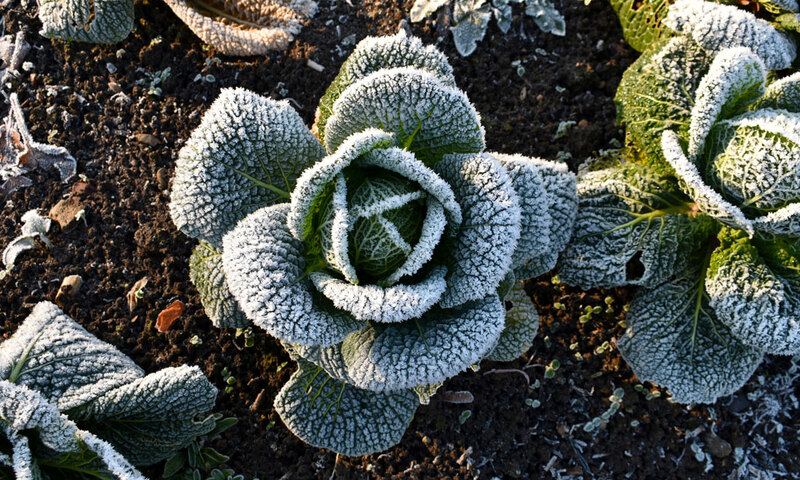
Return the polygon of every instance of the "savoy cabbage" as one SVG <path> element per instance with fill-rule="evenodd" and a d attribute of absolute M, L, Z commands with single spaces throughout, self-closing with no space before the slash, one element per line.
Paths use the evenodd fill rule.
<path fill-rule="evenodd" d="M 562 165 L 538 159 L 484 152 L 484 133 L 477 112 L 455 84 L 452 69 L 441 52 L 401 33 L 392 37 L 368 38 L 359 43 L 319 103 L 313 135 L 287 102 L 268 99 L 241 89 L 224 89 L 178 156 L 170 206 L 172 218 L 180 230 L 200 240 L 198 257 L 210 260 L 192 262 L 192 274 L 210 318 L 218 325 L 239 325 L 244 317 L 281 340 L 296 360 L 299 368 L 275 399 L 275 407 L 287 426 L 304 441 L 348 455 L 361 455 L 389 448 L 400 440 L 421 400 L 425 402 L 438 384 L 486 358 L 502 360 L 518 357 L 529 347 L 538 327 L 538 316 L 520 282 L 551 270 L 569 238 L 576 212 L 575 177 Z"/>
<path fill-rule="evenodd" d="M 664 23 L 682 34 L 655 42 L 625 74 L 617 95 L 620 116 L 631 143 L 623 155 L 587 164 L 578 178 L 579 211 L 572 243 L 564 254 L 559 273 L 563 281 L 586 288 L 600 286 L 641 285 L 628 311 L 628 330 L 617 344 L 639 378 L 669 387 L 676 401 L 709 403 L 738 389 L 750 376 L 765 354 L 795 354 L 800 352 L 800 277 L 797 273 L 800 248 L 800 74 L 795 73 L 773 82 L 772 70 L 789 67 L 796 54 L 793 41 L 774 27 L 733 6 L 681 0 L 672 5 Z"/>
<path fill-rule="evenodd" d="M 195 437 L 210 432 L 215 426 L 214 417 L 196 418 L 213 408 L 217 391 L 196 367 L 184 366 L 166 369 L 147 375 L 127 357 L 112 346 L 97 339 L 50 302 L 41 302 L 11 337 L 0 344 L 0 479 L 8 475 L 10 470 L 17 479 L 79 479 L 91 474 L 97 478 L 132 480 L 145 479 L 132 465 L 149 465 L 167 458 L 190 443 Z"/>

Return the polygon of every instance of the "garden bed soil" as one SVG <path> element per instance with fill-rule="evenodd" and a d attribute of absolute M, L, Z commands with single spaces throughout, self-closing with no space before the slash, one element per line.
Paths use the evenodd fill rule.
<path fill-rule="evenodd" d="M 24 31 L 33 48 L 26 58 L 33 69 L 10 81 L 5 91 L 18 92 L 33 138 L 66 147 L 78 161 L 79 176 L 62 185 L 53 172 L 33 172 L 34 185 L 4 198 L 0 220 L 0 247 L 18 235 L 20 215 L 33 208 L 46 212 L 69 194 L 78 199 L 86 215 L 71 231 L 51 230 L 52 249 L 25 252 L 12 272 L 0 281 L 0 335 L 7 339 L 38 301 L 54 299 L 63 277 L 75 274 L 84 278 L 79 292 L 64 305 L 65 311 L 99 338 L 118 347 L 149 372 L 184 363 L 198 365 L 220 390 L 216 411 L 239 418 L 238 425 L 206 443 L 231 457 L 228 465 L 248 478 L 274 479 L 339 478 L 737 478 L 743 455 L 760 468 L 800 475 L 797 418 L 764 417 L 756 421 L 757 391 L 791 365 L 786 358 L 765 364 L 743 392 L 712 405 L 689 408 L 669 402 L 665 391 L 640 385 L 613 345 L 623 331 L 624 311 L 634 292 L 630 289 L 582 292 L 551 281 L 551 274 L 528 283 L 528 291 L 541 309 L 541 330 L 525 357 L 507 364 L 484 362 L 478 372 L 468 371 L 447 382 L 439 392 L 467 390 L 475 397 L 471 404 L 449 404 L 439 395 L 420 408 L 400 444 L 384 453 L 350 459 L 304 444 L 286 429 L 270 405 L 295 368 L 279 343 L 256 328 L 255 345 L 245 348 L 243 338 L 210 325 L 188 276 L 188 260 L 195 242 L 176 230 L 168 215 L 169 185 L 178 152 L 222 87 L 241 87 L 290 101 L 310 125 L 317 102 L 355 42 L 369 35 L 394 34 L 413 2 L 365 0 L 320 1 L 320 11 L 284 53 L 240 59 L 221 56 L 203 44 L 159 0 L 136 1 L 136 29 L 123 43 L 110 46 L 68 44 L 43 38 L 32 1 L 15 0 L 0 15 L 7 32 Z M 516 5 L 512 30 L 504 36 L 493 23 L 474 55 L 459 58 L 441 16 L 411 26 L 416 35 L 442 49 L 451 60 L 457 81 L 482 115 L 488 150 L 567 160 L 572 169 L 595 152 L 620 144 L 622 131 L 615 123 L 614 94 L 623 71 L 638 55 L 626 45 L 612 10 L 605 1 L 555 1 L 567 22 L 565 38 L 541 33 Z M 177 298 L 187 305 L 182 315 L 166 334 L 155 329 L 156 315 Z M 624 389 L 620 411 L 589 433 L 582 426 L 608 409 L 615 388 Z M 125 294 L 145 275 L 149 280 L 136 307 L 129 311 Z M 544 378 L 544 366 L 557 359 L 561 365 L 553 378 Z M 587 305 L 603 309 L 583 323 L 578 320 Z M 713 469 L 690 448 L 693 444 L 711 455 Z M 221 372 L 225 367 L 236 380 L 229 393 Z M 142 470 L 153 478 L 160 478 L 161 465 Z M 782 421 L 782 432 L 769 431 L 771 418 Z M 559 139 L 557 134 L 563 121 L 574 122 Z M 309 59 L 325 68 L 321 72 L 308 66 Z M 150 85 L 157 71 L 166 80 Z"/>

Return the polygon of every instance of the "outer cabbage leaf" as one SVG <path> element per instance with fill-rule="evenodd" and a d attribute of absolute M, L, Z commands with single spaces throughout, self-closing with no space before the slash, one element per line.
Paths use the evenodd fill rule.
<path fill-rule="evenodd" d="M 275 408 L 289 430 L 304 441 L 314 446 L 328 449 L 347 456 L 360 456 L 384 450 L 399 443 L 410 422 L 419 403 L 417 394 L 409 389 L 387 392 L 375 392 L 361 389 L 328 376 L 323 369 L 298 358 L 298 369 L 284 386 L 275 399 Z"/>
<path fill-rule="evenodd" d="M 510 362 L 519 357 L 529 350 L 538 331 L 539 325 L 539 316 L 533 304 L 524 289 L 524 282 L 517 281 L 504 299 L 506 306 L 506 319 L 504 329 L 493 350 L 486 358 L 493 361 Z"/>
<path fill-rule="evenodd" d="M 619 18 L 625 39 L 631 47 L 642 53 L 658 41 L 670 36 L 671 32 L 662 26 L 662 21 L 670 5 L 667 0 L 650 0 L 639 5 L 636 0 L 609 0 Z"/>
<path fill-rule="evenodd" d="M 242 89 L 224 89 L 203 117 L 201 123 L 181 150 L 177 161 L 170 206 L 170 213 L 176 226 L 187 235 L 205 240 L 218 248 L 224 234 L 233 228 L 239 220 L 261 207 L 288 201 L 296 180 L 302 171 L 322 158 L 325 153 L 320 143 L 308 130 L 299 116 L 286 101 L 277 102 Z"/>
<path fill-rule="evenodd" d="M 56 37 L 69 41 L 80 41 L 98 43 L 116 43 L 125 39 L 134 27 L 134 9 L 132 0 L 40 0 L 39 5 L 39 17 L 43 24 L 42 35 L 48 37 Z"/>
<path fill-rule="evenodd" d="M 682 188 L 695 202 L 699 210 L 725 224 L 746 231 L 751 237 L 754 233 L 754 228 L 751 221 L 746 217 L 740 208 L 728 202 L 718 193 L 705 183 L 694 163 L 690 162 L 686 157 L 677 134 L 671 131 L 665 131 L 663 135 L 662 146 L 666 160 L 673 168 L 681 183 Z"/>
<path fill-rule="evenodd" d="M 708 147 L 709 176 L 724 196 L 743 208 L 753 208 L 765 211 L 772 211 L 800 199 L 800 114 L 768 109 L 753 111 L 727 121 L 719 122 L 714 128 Z"/>
<path fill-rule="evenodd" d="M 766 21 L 758 18 L 752 14 L 734 6 L 724 5 L 702 0 L 678 0 L 671 6 L 663 24 L 681 34 L 689 36 L 707 51 L 716 54 L 727 48 L 738 47 L 745 47 L 751 50 L 762 59 L 768 70 L 778 70 L 789 68 L 797 55 L 797 48 L 793 40 L 786 34 L 777 30 Z"/>
<path fill-rule="evenodd" d="M 664 130 L 675 130 L 685 139 L 688 135 L 689 125 L 695 94 L 701 80 L 708 70 L 712 57 L 691 40 L 685 37 L 677 37 L 666 42 L 660 43 L 640 56 L 624 73 L 615 98 L 618 109 L 618 118 L 625 126 L 635 145 L 647 155 L 648 160 L 653 162 L 664 159 L 661 149 L 661 136 Z"/>
<path fill-rule="evenodd" d="M 707 73 L 701 81 L 696 93 L 695 102 L 691 115 L 688 144 L 688 156 L 694 162 L 704 149 L 706 138 L 717 121 L 739 113 L 763 95 L 765 90 L 767 71 L 762 61 L 753 52 L 746 48 L 725 49 L 717 55 Z"/>
<path fill-rule="evenodd" d="M 627 163 L 581 174 L 578 185 L 579 207 L 572 240 L 561 257 L 558 276 L 565 282 L 586 289 L 597 287 L 614 287 L 626 285 L 657 286 L 684 268 L 688 257 L 709 235 L 710 222 L 707 217 L 687 215 L 690 207 L 675 185 L 647 165 Z"/>
<path fill-rule="evenodd" d="M 520 221 L 521 215 L 518 198 L 509 175 L 499 162 L 487 154 L 455 154 L 445 156 L 444 160 L 436 165 L 435 169 L 451 186 L 462 209 L 463 221 L 459 231 L 454 233 L 451 246 L 447 249 L 448 261 L 447 287 L 440 302 L 442 307 L 447 308 L 485 297 L 490 291 L 494 291 L 511 267 L 512 257 L 517 247 L 517 242 L 520 236 Z"/>
<path fill-rule="evenodd" d="M 340 342 L 344 337 L 364 325 L 347 314 L 336 310 L 326 298 L 316 295 L 311 281 L 307 278 L 305 254 L 302 242 L 293 237 L 287 227 L 288 203 L 260 209 L 241 221 L 223 240 L 223 267 L 231 293 L 237 299 L 242 310 L 249 319 L 272 335 L 284 341 L 310 345 L 330 345 Z"/>
<path fill-rule="evenodd" d="M 11 444 L 12 454 L 9 462 L 0 461 L 0 465 L 10 463 L 18 480 L 38 480 L 44 477 L 36 459 L 38 452 L 33 450 L 34 446 L 40 444 L 45 448 L 47 457 L 66 455 L 78 457 L 88 449 L 93 455 L 82 466 L 86 472 L 92 471 L 110 478 L 125 480 L 146 480 L 140 473 L 108 443 L 85 431 L 77 429 L 76 425 L 37 392 L 4 380 L 0 380 L 0 432 Z M 33 435 L 34 443 L 28 440 Z"/>
<path fill-rule="evenodd" d="M 214 407 L 217 390 L 205 377 L 198 367 L 181 366 L 176 368 L 166 368 L 106 393 L 88 404 L 67 413 L 83 427 L 94 432 L 115 445 L 121 454 L 135 465 L 151 465 L 171 456 L 177 451 L 184 448 L 198 436 L 206 434 L 216 426 L 212 416 L 202 421 L 195 421 L 196 417 L 204 414 Z"/>
<path fill-rule="evenodd" d="M 491 153 L 506 169 L 519 199 L 521 215 L 521 230 L 520 239 L 513 257 L 512 265 L 517 279 L 524 280 L 536 277 L 554 268 L 560 253 L 565 249 L 573 230 L 578 207 L 578 200 L 576 190 L 576 178 L 565 165 L 541 159 Z"/>
<path fill-rule="evenodd" d="M 201 241 L 195 248 L 189 261 L 189 270 L 190 278 L 198 290 L 201 302 L 207 315 L 215 326 L 219 328 L 243 328 L 251 323 L 241 310 L 235 298 L 230 294 L 222 266 L 222 252 L 207 242 Z"/>
<path fill-rule="evenodd" d="M 63 411 L 78 407 L 113 389 L 133 381 L 144 375 L 142 370 L 113 346 L 96 338 L 50 302 L 41 302 L 35 306 L 31 313 L 13 335 L 0 345 L 0 378 L 33 389 Z"/>
<path fill-rule="evenodd" d="M 793 203 L 774 211 L 766 215 L 752 221 L 758 235 L 764 238 L 785 237 L 800 238 L 800 203 Z"/>
<path fill-rule="evenodd" d="M 792 112 L 800 112 L 800 71 L 774 82 L 767 86 L 765 93 L 759 101 L 754 105 L 754 109 L 770 108 L 786 110 Z"/>
<path fill-rule="evenodd" d="M 406 67 L 382 70 L 374 73 L 348 87 L 335 102 L 333 115 L 328 119 L 325 137 L 325 146 L 328 152 L 335 152 L 352 134 L 372 128 L 378 128 L 393 133 L 398 145 L 414 153 L 418 159 L 429 165 L 436 164 L 444 154 L 478 152 L 484 149 L 484 132 L 477 113 L 463 92 L 444 85 L 435 76 L 424 71 Z"/>
<path fill-rule="evenodd" d="M 761 362 L 762 354 L 760 350 L 744 345 L 715 317 L 703 295 L 702 280 L 697 274 L 686 278 L 651 289 L 640 290 L 633 299 L 627 318 L 629 326 L 625 334 L 617 342 L 617 347 L 640 381 L 651 381 L 669 389 L 675 401 L 682 403 L 713 403 L 719 397 L 731 394 L 743 385 Z"/>
<path fill-rule="evenodd" d="M 452 68 L 447 61 L 447 57 L 433 45 L 425 46 L 418 38 L 407 36 L 401 28 L 399 33 L 393 36 L 377 37 L 368 37 L 358 43 L 355 49 L 345 61 L 336 77 L 324 94 L 317 109 L 315 126 L 320 139 L 324 141 L 328 118 L 333 114 L 334 104 L 346 88 L 376 71 L 398 67 L 411 67 L 431 73 L 444 85 L 450 87 L 456 86 Z"/>
<path fill-rule="evenodd" d="M 706 284 L 711 306 L 719 318 L 742 343 L 771 354 L 793 355 L 800 351 L 800 276 L 800 257 L 794 244 L 776 239 L 770 242 L 751 241 L 741 232 L 725 229 L 719 235 L 720 245 L 713 253 Z"/>

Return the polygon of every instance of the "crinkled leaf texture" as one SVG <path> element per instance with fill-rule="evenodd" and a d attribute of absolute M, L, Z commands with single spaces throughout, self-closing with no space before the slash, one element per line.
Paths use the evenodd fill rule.
<path fill-rule="evenodd" d="M 158 462 L 184 447 L 196 437 L 213 429 L 214 420 L 195 422 L 195 417 L 209 411 L 215 403 L 216 390 L 196 367 L 171 368 L 145 376 L 143 371 L 114 347 L 95 338 L 52 303 L 40 302 L 13 336 L 0 345 L 0 378 L 35 391 L 81 426 L 113 444 L 124 457 L 135 464 L 145 465 Z"/>
<path fill-rule="evenodd" d="M 645 153 L 651 162 L 664 158 L 661 149 L 661 135 L 666 130 L 674 130 L 683 138 L 688 136 L 689 124 L 696 91 L 711 63 L 712 57 L 691 40 L 685 37 L 677 37 L 667 41 L 659 43 L 644 53 L 625 71 L 615 98 L 618 108 L 618 117 L 625 126 L 628 133 L 637 147 Z"/>
<path fill-rule="evenodd" d="M 324 140 L 328 118 L 333 114 L 334 104 L 345 89 L 358 81 L 379 70 L 401 67 L 412 67 L 432 74 L 445 86 L 453 88 L 456 86 L 452 68 L 449 64 L 445 55 L 433 46 L 424 46 L 419 38 L 407 36 L 401 28 L 399 33 L 393 36 L 377 37 L 368 37 L 358 43 L 352 54 L 346 59 L 335 78 L 320 101 L 316 114 L 315 128 L 320 139 Z"/>
<path fill-rule="evenodd" d="M 539 327 L 539 318 L 538 313 L 524 289 L 524 282 L 515 281 L 513 287 L 505 297 L 506 311 L 505 325 L 496 345 L 486 359 L 495 361 L 508 362 L 512 361 L 524 354 L 531 347 Z"/>
<path fill-rule="evenodd" d="M 454 5 L 453 18 L 453 26 L 450 27 L 456 48 L 460 55 L 465 57 L 471 55 L 477 47 L 477 42 L 481 41 L 485 35 L 490 20 L 492 16 L 490 5 L 486 0 L 456 0 Z"/>
<path fill-rule="evenodd" d="M 181 150 L 176 165 L 171 197 L 170 213 L 176 226 L 187 235 L 207 241 L 218 248 L 221 244 L 222 236 L 234 227 L 239 220 L 260 207 L 288 201 L 296 179 L 302 171 L 322 158 L 325 153 L 320 143 L 308 130 L 299 116 L 286 101 L 277 102 L 243 89 L 224 89 L 203 118 L 201 123 Z"/>
<path fill-rule="evenodd" d="M 751 50 L 762 59 L 768 70 L 778 70 L 789 68 L 797 55 L 797 46 L 792 38 L 750 13 L 731 5 L 723 5 L 703 0 L 678 0 L 671 6 L 663 24 L 681 34 L 689 36 L 707 51 L 716 54 L 727 48 L 738 47 L 745 47 Z"/>
<path fill-rule="evenodd" d="M 409 389 L 386 392 L 377 392 L 361 389 L 342 381 L 330 377 L 322 368 L 298 358 L 298 368 L 276 397 L 274 406 L 287 428 L 304 441 L 314 446 L 325 448 L 347 456 L 361 456 L 387 449 L 399 443 L 419 404 L 417 393 Z"/>
<path fill-rule="evenodd" d="M 658 41 L 670 36 L 670 32 L 662 26 L 662 22 L 668 11 L 669 5 L 668 0 L 652 0 L 640 4 L 635 0 L 609 0 L 619 19 L 625 39 L 630 46 L 639 52 L 643 52 Z"/>
<path fill-rule="evenodd" d="M 207 242 L 201 241 L 195 248 L 189 261 L 189 268 L 190 278 L 197 289 L 206 314 L 215 326 L 221 328 L 243 328 L 251 323 L 241 310 L 236 300 L 229 291 L 225 275 L 222 266 L 222 252 Z"/>
<path fill-rule="evenodd" d="M 318 4 L 312 0 L 263 0 L 259 1 L 245 0 L 203 0 L 190 2 L 186 0 L 164 0 L 167 4 L 180 19 L 186 23 L 195 34 L 223 54 L 236 56 L 265 55 L 274 50 L 284 50 L 302 28 L 302 21 L 316 13 Z"/>
<path fill-rule="evenodd" d="M 752 374 L 760 363 L 763 355 L 760 350 L 743 344 L 719 321 L 703 296 L 702 278 L 695 276 L 663 284 L 655 288 L 640 290 L 633 299 L 627 318 L 629 326 L 625 334 L 617 342 L 618 348 L 640 381 L 651 381 L 669 389 L 675 401 L 682 403 L 714 403 L 717 398 L 731 394 L 742 386 Z"/>
<path fill-rule="evenodd" d="M 134 9 L 132 0 L 40 0 L 39 5 L 39 17 L 43 25 L 41 34 L 47 37 L 56 37 L 68 41 L 80 41 L 96 43 L 116 43 L 125 39 L 132 30 L 134 25 Z"/>
<path fill-rule="evenodd" d="M 146 480 L 143 476 L 121 455 L 108 443 L 89 432 L 80 429 L 43 396 L 37 392 L 26 387 L 4 380 L 0 380 L 0 439 L 4 438 L 11 446 L 11 453 L 4 459 L 0 450 L 0 466 L 6 465 L 12 468 L 17 480 L 33 480 L 62 478 L 49 475 L 51 473 L 64 474 L 55 469 L 51 472 L 45 467 L 41 467 L 37 460 L 45 460 L 57 466 L 61 457 L 84 457 L 80 465 L 83 472 L 93 472 L 106 478 L 125 480 Z"/>
<path fill-rule="evenodd" d="M 649 166 L 631 163 L 619 164 L 605 169 L 585 172 L 580 176 L 578 186 L 579 207 L 572 240 L 560 259 L 559 276 L 564 282 L 586 288 L 637 285 L 655 287 L 686 267 L 688 254 L 707 238 L 710 226 L 707 217 L 691 217 L 687 215 L 689 207 L 674 182 L 670 182 Z"/>
<path fill-rule="evenodd" d="M 780 109 L 796 113 L 800 113 L 800 71 L 791 75 L 776 81 L 767 86 L 766 90 L 762 98 L 755 104 L 754 108 L 757 109 L 765 108 Z"/>
<path fill-rule="evenodd" d="M 792 355 L 800 352 L 800 278 L 797 271 L 800 260 L 796 242 L 780 241 L 765 242 L 750 239 L 742 232 L 725 229 L 719 234 L 720 246 L 714 251 L 706 283 L 710 304 L 719 318 L 741 342 L 770 354 Z"/>

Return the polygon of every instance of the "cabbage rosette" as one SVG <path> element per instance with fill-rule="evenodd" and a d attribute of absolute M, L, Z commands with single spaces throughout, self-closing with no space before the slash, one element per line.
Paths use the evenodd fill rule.
<path fill-rule="evenodd" d="M 413 38 L 402 35 L 365 39 L 355 49 L 320 102 L 313 135 L 286 102 L 276 102 L 243 90 L 224 90 L 180 154 L 172 194 L 171 213 L 175 223 L 183 232 L 200 239 L 202 252 L 192 264 L 192 275 L 210 318 L 219 326 L 241 326 L 250 321 L 282 341 L 300 367 L 276 398 L 275 407 L 288 427 L 304 441 L 348 455 L 361 455 L 389 448 L 400 440 L 417 407 L 438 384 L 486 358 L 509 361 L 527 351 L 538 328 L 538 317 L 520 283 L 551 269 L 570 235 L 577 205 L 574 176 L 563 165 L 520 156 L 484 153 L 484 132 L 477 112 L 456 85 L 445 55 Z"/>

